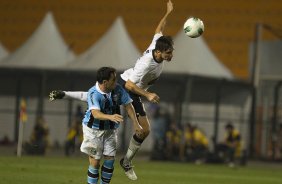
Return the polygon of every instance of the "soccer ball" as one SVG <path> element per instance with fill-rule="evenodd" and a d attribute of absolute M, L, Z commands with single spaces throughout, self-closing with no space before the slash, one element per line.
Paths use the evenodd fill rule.
<path fill-rule="evenodd" d="M 184 33 L 188 36 L 192 38 L 195 38 L 201 36 L 204 31 L 204 25 L 202 20 L 198 18 L 194 17 L 189 17 L 191 18 L 188 18 L 184 24 Z"/>

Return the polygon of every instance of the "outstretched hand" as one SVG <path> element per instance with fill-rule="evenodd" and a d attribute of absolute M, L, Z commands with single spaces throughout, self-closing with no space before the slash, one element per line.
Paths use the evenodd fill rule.
<path fill-rule="evenodd" d="M 112 114 L 114 115 L 110 115 L 109 120 L 115 122 L 115 123 L 119 123 L 123 122 L 123 116 L 122 116 L 118 114 Z"/>
<path fill-rule="evenodd" d="M 160 99 L 160 97 L 155 93 L 148 93 L 146 97 L 148 101 L 152 102 L 153 103 L 159 103 Z"/>
<path fill-rule="evenodd" d="M 171 13 L 173 9 L 173 2 L 172 4 L 171 0 L 169 0 L 167 3 L 167 14 Z"/>

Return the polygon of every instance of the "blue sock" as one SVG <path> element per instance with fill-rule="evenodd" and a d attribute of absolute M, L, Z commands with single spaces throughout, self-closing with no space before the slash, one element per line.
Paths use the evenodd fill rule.
<path fill-rule="evenodd" d="M 101 184 L 106 184 L 110 183 L 113 173 L 114 167 L 114 161 L 116 160 L 104 160 L 103 167 L 102 165 L 101 172 Z"/>
<path fill-rule="evenodd" d="M 96 184 L 98 183 L 99 175 L 99 168 L 97 169 L 92 166 L 89 166 L 88 171 L 88 175 L 87 180 L 88 184 Z"/>

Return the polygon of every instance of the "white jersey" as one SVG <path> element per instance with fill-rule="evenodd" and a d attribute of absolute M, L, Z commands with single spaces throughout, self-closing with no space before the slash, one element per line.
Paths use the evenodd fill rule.
<path fill-rule="evenodd" d="M 154 60 L 153 53 L 154 48 L 155 50 L 156 40 L 162 36 L 162 34 L 160 33 L 156 33 L 158 34 L 155 34 L 152 41 L 150 45 L 147 49 L 143 54 L 143 56 L 138 59 L 134 67 L 129 69 L 125 71 L 121 74 L 121 78 L 125 81 L 129 80 L 134 83 L 140 88 L 147 90 L 159 77 L 163 69 L 163 62 L 159 63 L 158 63 Z"/>

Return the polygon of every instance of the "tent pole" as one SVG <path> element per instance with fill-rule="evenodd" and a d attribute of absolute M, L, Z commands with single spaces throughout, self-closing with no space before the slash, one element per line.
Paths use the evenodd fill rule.
<path fill-rule="evenodd" d="M 41 75 L 40 87 L 38 99 L 37 110 L 36 117 L 43 117 L 43 112 L 44 100 L 44 96 L 46 89 L 46 73 L 47 72 L 43 71 L 42 70 Z"/>
<path fill-rule="evenodd" d="M 181 125 L 186 124 L 184 123 L 188 123 L 185 121 L 189 121 L 191 120 L 190 113 L 190 107 L 189 109 L 191 98 L 192 90 L 193 80 L 193 76 L 187 76 L 186 78 L 185 85 L 185 89 L 184 93 L 185 93 L 182 106 L 181 113 Z"/>
<path fill-rule="evenodd" d="M 21 88 L 21 82 L 22 82 L 20 78 L 21 78 L 20 76 L 17 80 L 16 95 L 15 113 L 14 115 L 15 119 L 14 117 L 15 120 L 14 125 L 15 123 L 14 134 L 14 140 L 15 142 L 18 141 L 19 125 L 19 120 L 18 116 L 20 112 L 19 109 L 20 104 Z"/>
<path fill-rule="evenodd" d="M 72 114 L 73 110 L 72 112 L 73 106 L 73 101 L 74 100 L 70 99 L 68 101 L 68 127 L 71 127 L 72 121 L 72 120 L 73 112 Z M 70 91 L 71 91 L 73 90 L 74 82 L 73 80 L 70 80 L 69 87 Z"/>
<path fill-rule="evenodd" d="M 252 93 L 252 100 L 250 118 L 250 133 L 249 156 L 252 157 L 254 156 L 255 135 L 256 113 L 258 92 L 259 82 L 260 65 L 259 58 L 259 46 L 262 35 L 262 29 L 263 25 L 259 23 L 257 23 L 255 27 L 255 31 L 254 50 L 254 54 L 251 69 L 251 82 L 253 86 Z"/>
<path fill-rule="evenodd" d="M 213 147 L 215 152 L 216 150 L 216 148 L 218 136 L 218 127 L 219 123 L 220 109 L 219 110 L 220 106 L 221 94 L 221 89 L 223 84 L 223 80 L 220 80 L 217 86 L 216 91 L 215 105 L 214 124 L 214 128 L 213 143 Z"/>
<path fill-rule="evenodd" d="M 282 81 L 280 81 L 275 85 L 274 90 L 273 106 L 273 110 L 272 125 L 272 135 L 271 133 L 272 140 L 271 138 L 272 144 L 272 160 L 275 160 L 276 155 L 275 151 L 276 152 L 277 141 L 280 141 L 278 140 L 277 139 L 277 118 L 278 104 L 279 96 L 279 91 L 281 87 L 282 83 Z"/>

